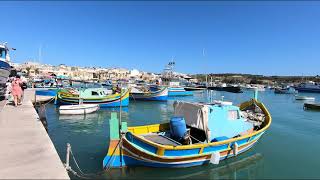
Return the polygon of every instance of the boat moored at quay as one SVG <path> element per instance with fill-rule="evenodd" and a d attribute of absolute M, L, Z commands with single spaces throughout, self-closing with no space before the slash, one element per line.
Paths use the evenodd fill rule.
<path fill-rule="evenodd" d="M 126 122 L 121 122 L 121 134 L 119 134 L 119 122 L 115 113 L 111 113 L 110 126 L 110 140 L 108 152 L 103 161 L 103 166 L 105 169 L 122 167 L 123 166 L 140 166 L 163 167 L 170 168 L 198 166 L 210 163 L 217 164 L 222 160 L 235 156 L 248 150 L 256 143 L 269 127 L 272 119 L 270 114 L 266 107 L 255 98 L 243 103 L 239 107 L 230 104 L 217 101 L 209 104 L 199 103 L 194 103 L 179 101 L 174 103 L 174 116 L 169 123 L 148 125 L 142 126 L 128 127 Z"/>
<path fill-rule="evenodd" d="M 69 105 L 76 104 L 99 104 L 100 107 L 109 107 L 128 106 L 129 104 L 129 95 L 130 89 L 122 89 L 121 92 L 116 92 L 113 94 L 106 94 L 106 93 L 105 89 L 101 88 L 81 88 L 77 90 L 75 89 L 69 88 L 65 88 L 67 89 L 62 89 L 57 92 L 56 100 L 56 104 L 65 104 Z"/>
<path fill-rule="evenodd" d="M 59 107 L 59 114 L 62 115 L 70 115 L 87 114 L 92 113 L 98 110 L 99 109 L 99 105 L 97 104 L 81 104 L 77 105 L 64 105 Z"/>
<path fill-rule="evenodd" d="M 130 99 L 136 100 L 153 101 L 166 101 L 168 98 L 168 88 L 166 87 L 154 87 L 152 88 L 147 88 L 149 89 L 141 88 L 131 88 L 130 97 Z"/>
<path fill-rule="evenodd" d="M 296 94 L 297 92 L 294 88 L 290 87 L 287 87 L 283 88 L 275 88 L 274 91 L 275 94 Z"/>

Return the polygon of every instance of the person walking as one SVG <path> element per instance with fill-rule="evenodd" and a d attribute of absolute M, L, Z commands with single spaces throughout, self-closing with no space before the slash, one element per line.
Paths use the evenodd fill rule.
<path fill-rule="evenodd" d="M 18 104 L 19 102 L 20 104 L 20 102 L 22 91 L 21 85 L 22 83 L 20 79 L 20 77 L 18 74 L 15 79 L 12 82 L 11 86 L 12 94 L 14 98 L 14 104 L 16 108 Z"/>
<path fill-rule="evenodd" d="M 21 85 L 20 83 L 21 88 L 22 92 L 21 90 L 21 95 L 20 102 L 18 102 L 18 104 L 22 104 L 22 103 L 24 96 L 24 90 L 27 89 L 27 85 L 26 80 L 21 78 Z"/>

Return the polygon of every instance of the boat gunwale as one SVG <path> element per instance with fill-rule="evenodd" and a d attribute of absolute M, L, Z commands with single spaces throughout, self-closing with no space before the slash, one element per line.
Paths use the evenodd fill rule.
<path fill-rule="evenodd" d="M 81 100 L 79 99 L 88 100 L 100 100 L 105 101 L 103 100 L 112 101 L 117 100 L 121 99 L 121 100 L 126 98 L 126 96 L 129 96 L 130 90 L 128 89 L 126 89 L 123 93 L 119 94 L 121 93 L 113 94 L 108 96 L 108 95 L 104 97 L 92 98 L 86 98 L 74 97 L 70 97 L 61 95 L 61 92 L 59 92 L 57 93 L 58 99 L 60 99 L 64 100 L 69 99 L 69 101 L 76 100 Z M 71 94 L 70 92 L 69 94 Z"/>
<path fill-rule="evenodd" d="M 86 109 L 95 108 L 99 108 L 99 105 L 97 104 L 82 104 L 85 105 L 91 105 L 88 107 L 81 107 L 80 108 L 81 104 L 80 106 L 79 105 L 64 105 L 59 107 L 59 110 L 79 110 Z M 77 108 L 78 109 L 73 109 L 71 108 L 75 107 L 78 106 L 80 107 Z M 67 107 L 68 106 L 70 107 Z"/>
<path fill-rule="evenodd" d="M 153 92 L 140 92 L 142 93 L 138 92 L 130 92 L 130 95 L 140 95 L 153 96 L 157 95 L 163 92 L 169 88 L 165 87 L 162 87 L 161 89 Z"/>

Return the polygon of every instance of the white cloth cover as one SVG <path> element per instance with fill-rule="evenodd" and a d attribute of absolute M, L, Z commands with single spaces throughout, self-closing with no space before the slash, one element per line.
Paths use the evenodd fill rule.
<path fill-rule="evenodd" d="M 194 103 L 179 101 L 175 101 L 173 105 L 174 107 L 174 115 L 176 116 L 180 116 L 184 117 L 185 120 L 187 125 L 204 131 L 208 140 L 210 139 L 210 135 L 208 125 L 208 115 L 209 111 L 207 105 L 199 103 Z"/>

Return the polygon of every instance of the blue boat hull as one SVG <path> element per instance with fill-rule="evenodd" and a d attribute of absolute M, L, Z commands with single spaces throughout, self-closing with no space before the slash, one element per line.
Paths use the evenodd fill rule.
<path fill-rule="evenodd" d="M 58 89 L 49 89 L 47 90 L 36 90 L 36 95 L 47 96 L 56 96 L 57 94 Z"/>
<path fill-rule="evenodd" d="M 295 90 L 297 90 L 299 92 L 307 92 L 316 93 L 320 93 L 320 89 L 310 88 L 295 88 Z"/>
<path fill-rule="evenodd" d="M 137 155 L 128 148 L 122 148 L 124 155 L 122 156 L 122 160 L 120 161 L 121 156 L 117 155 L 113 155 L 113 156 L 108 155 L 104 158 L 103 163 L 103 167 L 105 168 L 109 166 L 115 167 L 128 166 L 145 166 L 161 168 L 181 168 L 197 166 L 207 164 L 209 164 L 210 160 L 210 158 L 194 158 L 194 160 L 185 161 L 177 160 L 176 162 L 172 163 L 167 162 L 162 162 L 155 160 L 151 160 L 147 158 L 146 157 L 142 158 Z M 243 146 L 238 153 L 240 154 L 245 152 L 253 147 L 257 142 L 263 133 L 262 133 L 258 135 L 257 135 L 250 140 L 250 141 L 246 139 L 246 141 L 242 140 L 236 142 L 241 146 Z M 220 158 L 220 161 L 225 160 L 227 159 L 235 156 L 232 151 L 228 150 L 226 155 L 222 155 Z M 228 148 L 228 145 L 223 146 Z M 211 154 L 207 154 L 210 155 L 211 157 Z"/>
<path fill-rule="evenodd" d="M 191 91 L 169 91 L 168 94 L 168 96 L 192 96 L 193 94 L 193 92 Z"/>

